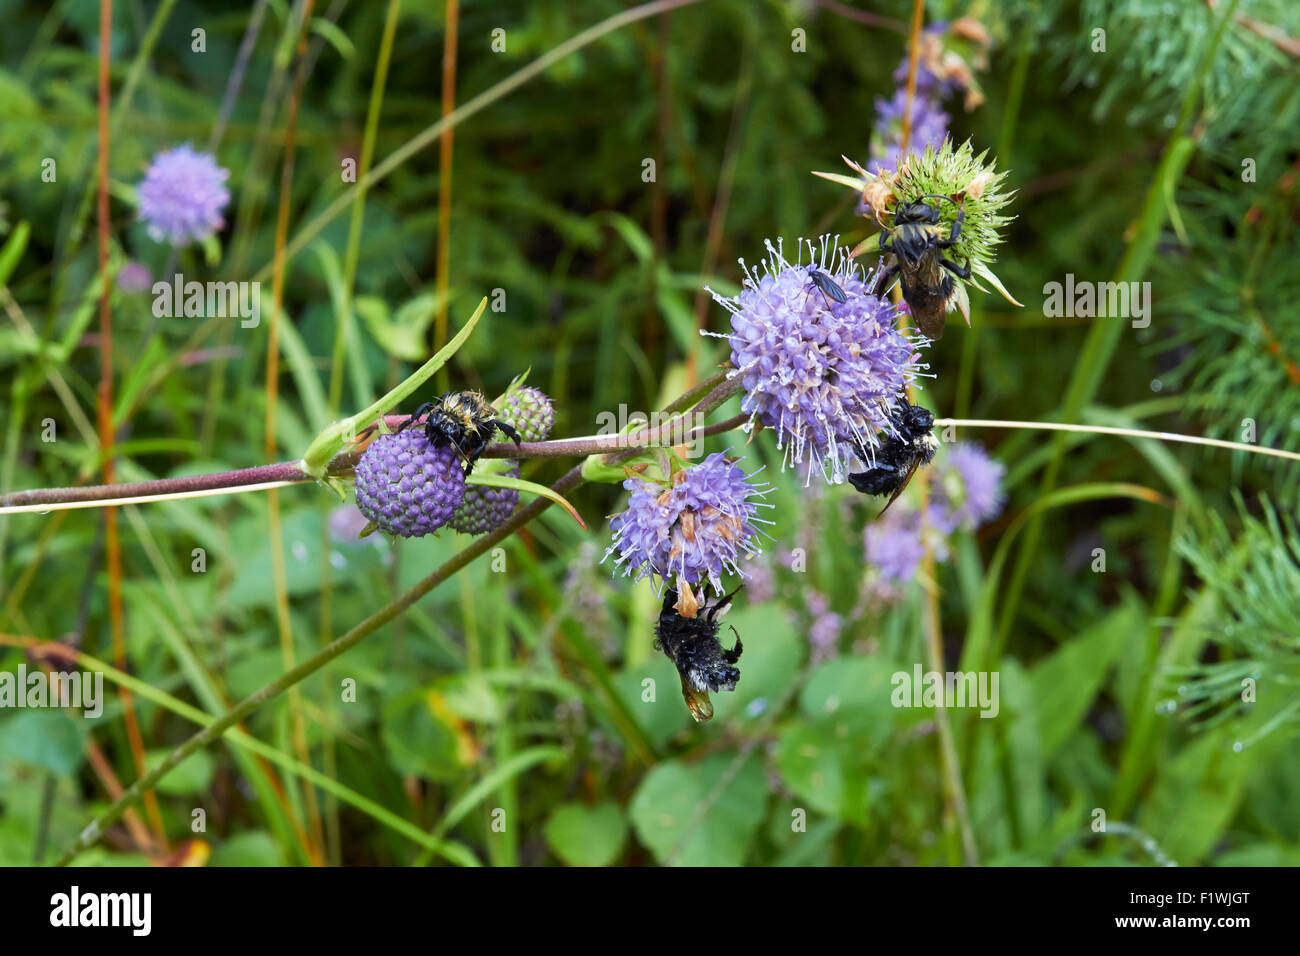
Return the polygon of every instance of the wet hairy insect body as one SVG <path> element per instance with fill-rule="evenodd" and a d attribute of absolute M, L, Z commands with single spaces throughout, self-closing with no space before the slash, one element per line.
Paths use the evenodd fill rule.
<path fill-rule="evenodd" d="M 518 445 L 521 439 L 514 427 L 496 417 L 496 409 L 480 392 L 472 390 L 444 394 L 436 403 L 423 404 L 397 431 L 403 430 L 416 424 L 424 417 L 422 425 L 427 439 L 435 447 L 454 447 L 465 464 L 465 475 L 471 474 L 474 463 L 499 429 Z"/>
<path fill-rule="evenodd" d="M 880 515 L 884 514 L 905 489 L 919 467 L 931 463 L 939 444 L 933 433 L 933 417 L 927 409 L 910 404 L 904 400 L 895 407 L 891 415 L 893 433 L 888 435 L 875 451 L 875 463 L 865 471 L 848 475 L 848 480 L 858 491 L 871 495 L 890 495 Z"/>
<path fill-rule="evenodd" d="M 680 675 L 684 700 L 694 719 L 701 722 L 710 719 L 714 713 L 708 692 L 733 691 L 741 674 L 736 666 L 744 647 L 737 633 L 733 649 L 724 649 L 717 636 L 721 624 L 715 619 L 730 603 L 736 592 L 727 595 L 710 606 L 707 601 L 699 606 L 694 618 L 683 617 L 677 609 L 679 594 L 674 588 L 666 588 L 661 611 L 656 628 L 656 646 L 672 660 Z"/>
<path fill-rule="evenodd" d="M 947 312 L 953 307 L 957 288 L 953 276 L 964 279 L 971 275 L 969 265 L 960 266 L 945 257 L 943 251 L 957 245 L 966 211 L 960 207 L 950 234 L 944 238 L 937 207 L 920 201 L 926 198 L 937 198 L 956 203 L 948 196 L 923 196 L 915 202 L 900 204 L 895 210 L 893 228 L 885 228 L 880 235 L 880 251 L 894 255 L 894 262 L 881 273 L 879 288 L 884 288 L 896 273 L 900 277 L 903 295 L 918 329 L 930 339 L 936 340 L 942 337 Z"/>

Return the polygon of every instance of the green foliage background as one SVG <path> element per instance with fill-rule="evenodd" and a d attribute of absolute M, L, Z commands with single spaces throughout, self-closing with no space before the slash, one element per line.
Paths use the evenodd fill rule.
<path fill-rule="evenodd" d="M 288 755 L 296 715 L 305 721 L 313 767 L 362 801 L 320 788 L 324 860 L 351 865 L 425 860 L 397 818 L 456 846 L 433 863 L 789 865 L 961 863 L 960 827 L 945 788 L 933 712 L 891 707 L 889 675 L 925 660 L 922 587 L 892 610 L 854 616 L 864 569 L 860 530 L 876 510 L 843 489 L 805 490 L 764 435 L 744 451 L 776 485 L 772 553 L 804 548 L 806 573 L 773 562 L 775 595 L 727 617 L 746 639 L 741 682 L 706 726 L 690 722 L 670 663 L 651 648 L 654 594 L 608 577 L 602 517 L 622 508 L 617 485 L 587 485 L 573 495 L 590 534 L 554 508 L 504 545 L 504 574 L 486 556 L 301 686 L 261 707 L 243 729 Z M 1299 470 L 1275 459 L 1100 436 L 970 432 L 1008 466 L 1008 510 L 938 569 L 946 666 L 1000 671 L 1000 716 L 950 711 L 974 840 L 982 863 L 1151 864 L 1300 863 L 1300 759 L 1297 751 L 1300 537 L 1293 523 Z M 942 416 L 1060 421 L 1075 404 L 1080 421 L 1241 439 L 1248 418 L 1260 443 L 1300 451 L 1300 335 L 1296 168 L 1300 153 L 1300 59 L 1258 26 L 1300 39 L 1300 8 L 1286 0 L 1242 0 L 1215 47 L 1215 26 L 1228 5 L 1150 0 L 944 0 L 927 4 L 927 21 L 975 15 L 995 40 L 978 110 L 953 109 L 953 137 L 989 149 L 1017 195 L 996 272 L 1026 309 L 979 295 L 971 330 L 955 326 L 931 352 L 925 400 Z M 600 413 L 656 409 L 682 391 L 688 356 L 705 375 L 727 357 L 719 341 L 695 335 L 698 290 L 735 288 L 738 258 L 758 261 L 764 238 L 839 232 L 850 245 L 870 232 L 846 191 L 808 174 L 868 156 L 875 98 L 891 94 L 911 4 L 892 0 L 869 5 L 887 24 L 864 24 L 818 4 L 712 0 L 614 30 L 456 128 L 449 265 L 452 330 L 497 288 L 507 297 L 456 357 L 447 380 L 498 394 L 523 368 L 557 403 L 556 436 L 592 434 Z M 0 321 L 0 491 L 93 482 L 99 467 L 92 427 L 99 362 L 93 205 L 99 5 L 83 0 L 36 5 L 0 0 L 0 172 L 5 242 L 30 229 L 25 251 L 4 279 L 16 305 Z M 207 144 L 252 11 L 264 16 L 219 152 L 234 199 L 216 245 L 181 252 L 174 271 L 209 280 L 269 278 L 287 102 L 288 4 L 115 3 L 113 42 L 114 119 L 111 160 L 114 266 L 135 259 L 166 275 L 170 251 L 148 239 L 129 201 L 151 155 L 180 141 Z M 244 494 L 122 509 L 125 618 L 130 672 L 148 687 L 213 715 L 281 675 L 264 496 Z M 112 292 L 120 481 L 263 465 L 266 326 L 152 317 L 149 295 Z M 431 353 L 441 171 L 433 147 L 415 154 L 368 194 L 341 393 L 342 411 L 361 409 Z M 124 786 L 137 777 L 115 691 L 97 722 L 50 710 L 0 712 L 0 864 L 47 861 L 111 800 L 86 755 L 93 741 Z M 337 500 L 308 484 L 281 492 L 291 626 L 299 661 L 389 601 L 469 542 L 458 535 L 399 543 L 330 536 Z M 170 841 L 203 839 L 215 864 L 303 864 L 310 813 L 299 778 L 228 739 L 166 776 L 158 795 Z M 72 642 L 111 660 L 101 513 L 0 516 L 0 633 Z M 292 182 L 290 237 L 341 194 L 340 161 L 359 154 L 386 5 L 318 2 Z M 280 459 L 294 459 L 331 419 L 328 388 L 348 230 L 344 213 L 289 264 L 277 442 Z M 457 101 L 463 103 L 624 5 L 620 2 L 468 4 L 460 13 Z M 375 149 L 377 162 L 438 120 L 444 23 L 436 4 L 403 4 Z M 1152 283 L 1153 322 L 1104 348 L 1094 320 L 1044 317 L 1041 288 L 1070 274 L 1097 283 L 1120 275 Z M 135 694 L 151 761 L 196 729 L 167 697 Z M 810 595 L 851 619 L 833 660 L 809 660 Z M 125 829 L 116 829 L 78 863 L 144 863 Z M 710 217 L 725 204 L 717 263 L 705 261 Z M 550 483 L 562 465 L 534 460 L 523 476 Z M 1161 504 L 1113 493 L 1119 482 L 1152 488 Z M 0 647 L 0 669 L 16 671 L 22 652 Z M 724 330 L 726 313 L 709 302 L 705 327 Z M 190 832 L 193 808 L 207 810 L 207 832 Z M 339 703 L 342 681 L 356 681 L 356 703 Z M 741 445 L 735 434 L 709 440 L 708 451 Z M 807 53 L 791 51 L 793 29 L 807 31 Z M 206 30 L 206 53 L 192 52 L 192 29 Z M 193 548 L 206 550 L 206 572 L 191 571 Z M 1095 833 L 1096 810 L 1121 827 Z"/>

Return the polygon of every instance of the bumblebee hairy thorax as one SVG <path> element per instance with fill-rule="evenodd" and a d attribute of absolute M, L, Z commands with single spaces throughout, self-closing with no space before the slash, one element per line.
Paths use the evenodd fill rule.
<path fill-rule="evenodd" d="M 427 414 L 423 423 L 425 436 L 434 447 L 454 447 L 465 464 L 465 475 L 470 474 L 477 459 L 499 429 L 516 443 L 520 444 L 520 436 L 513 426 L 497 418 L 496 408 L 479 392 L 472 390 L 443 394 L 438 402 L 424 404 L 397 430 L 402 431 L 416 423 Z"/>
<path fill-rule="evenodd" d="M 730 650 L 724 649 L 717 637 L 720 625 L 716 618 L 730 603 L 736 592 L 727 595 L 712 605 L 700 604 L 695 618 L 684 618 L 676 608 L 680 594 L 669 586 L 665 591 L 664 599 L 656 630 L 656 645 L 674 662 L 681 679 L 683 696 L 693 718 L 701 723 L 714 715 L 708 692 L 733 691 L 741 675 L 736 665 L 744 647 L 737 632 L 735 646 Z"/>
<path fill-rule="evenodd" d="M 944 238 L 940 224 L 938 208 L 918 200 L 910 203 L 901 203 L 894 212 L 894 226 L 881 231 L 879 243 L 882 253 L 892 253 L 895 261 L 881 273 L 880 288 L 895 274 L 899 275 L 903 294 L 918 329 L 930 339 L 937 340 L 942 337 L 946 312 L 953 307 L 956 287 L 953 277 L 967 278 L 971 275 L 969 265 L 959 266 L 944 257 L 943 250 L 956 246 L 966 211 L 960 207 L 950 234 Z M 955 202 L 948 196 L 924 196 L 919 199 L 937 198 Z"/>
<path fill-rule="evenodd" d="M 939 443 L 933 434 L 933 415 L 926 409 L 903 400 L 891 412 L 892 433 L 885 438 L 875 452 L 875 463 L 865 471 L 848 475 L 848 480 L 858 491 L 872 495 L 891 495 L 879 514 L 884 514 L 907 486 L 919 466 L 929 464 L 934 458 Z M 861 455 L 866 462 L 867 456 Z"/>

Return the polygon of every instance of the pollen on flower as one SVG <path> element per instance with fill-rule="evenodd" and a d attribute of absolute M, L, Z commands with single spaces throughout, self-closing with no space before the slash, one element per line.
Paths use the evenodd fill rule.
<path fill-rule="evenodd" d="M 716 452 L 698 463 L 675 473 L 670 489 L 641 478 L 629 478 L 623 485 L 630 493 L 627 509 L 610 520 L 614 538 L 602 561 L 616 555 L 613 566 L 636 580 L 656 576 L 678 588 L 707 583 L 722 595 L 721 576 L 725 571 L 743 577 L 739 562 L 742 556 L 762 553 L 755 524 L 771 524 L 758 516 L 758 508 L 773 506 L 759 500 L 771 490 L 770 484 L 752 484 L 737 463 Z"/>
<path fill-rule="evenodd" d="M 893 304 L 873 291 L 876 274 L 862 271 L 835 237 L 823 236 L 818 244 L 800 239 L 796 261 L 786 260 L 782 244 L 766 243 L 769 255 L 757 269 L 740 262 L 745 276 L 740 294 L 729 298 L 708 290 L 732 314 L 730 343 L 732 364 L 743 383 L 742 411 L 750 415 L 747 431 L 756 423 L 775 430 L 784 468 L 808 463 L 808 481 L 815 468 L 832 485 L 842 482 L 853 459 L 873 460 L 879 433 L 889 427 L 889 412 L 924 367 L 915 348 L 927 340 L 909 337 L 897 328 L 898 313 Z M 824 295 L 811 278 L 812 269 L 827 273 L 844 293 L 844 303 Z"/>

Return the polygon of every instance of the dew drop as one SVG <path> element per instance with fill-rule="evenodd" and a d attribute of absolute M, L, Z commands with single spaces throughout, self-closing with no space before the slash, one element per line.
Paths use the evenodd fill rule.
<path fill-rule="evenodd" d="M 1234 752 L 1241 753 L 1245 748 L 1245 744 L 1241 741 L 1235 741 L 1232 748 Z"/>
<path fill-rule="evenodd" d="M 1150 384 L 1150 390 L 1154 392 L 1160 392 L 1163 388 L 1163 384 L 1161 380 L 1157 378 L 1152 380 Z"/>

